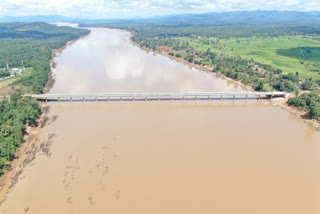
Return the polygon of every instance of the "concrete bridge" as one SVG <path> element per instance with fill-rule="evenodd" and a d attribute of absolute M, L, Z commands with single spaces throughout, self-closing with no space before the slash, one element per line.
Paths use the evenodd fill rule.
<path fill-rule="evenodd" d="M 234 99 L 259 99 L 263 98 L 271 99 L 277 97 L 286 97 L 288 94 L 284 92 L 184 92 L 186 93 L 178 92 L 172 93 L 110 93 L 88 94 L 27 94 L 22 96 L 27 96 L 35 98 L 40 101 L 46 101 L 44 102 L 53 101 L 63 102 L 70 101 L 68 102 L 77 101 L 131 101 L 135 101 L 174 100 L 201 100 Z"/>

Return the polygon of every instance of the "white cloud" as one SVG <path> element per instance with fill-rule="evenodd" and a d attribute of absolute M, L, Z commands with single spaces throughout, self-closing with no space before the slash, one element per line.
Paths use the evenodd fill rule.
<path fill-rule="evenodd" d="M 6 16 L 11 15 L 15 16 L 24 15 L 54 14 L 67 16 L 107 18 L 119 18 L 141 16 L 148 16 L 168 14 L 179 13 L 196 13 L 207 12 L 260 9 L 261 10 L 290 10 L 307 11 L 320 10 L 320 0 L 254 0 L 171 0 L 0 0 L 0 16 Z"/>

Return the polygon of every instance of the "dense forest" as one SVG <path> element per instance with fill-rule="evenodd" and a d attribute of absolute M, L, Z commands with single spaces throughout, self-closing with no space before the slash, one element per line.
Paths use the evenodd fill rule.
<path fill-rule="evenodd" d="M 25 129 L 25 123 L 33 127 L 36 123 L 36 119 L 40 112 L 40 108 L 37 101 L 29 97 L 21 97 L 21 90 L 17 90 L 11 96 L 10 102 L 7 98 L 0 101 L 0 147 L 0 177 L 3 173 L 3 168 L 9 169 L 10 167 L 7 161 L 13 160 L 16 150 L 20 145 L 23 140 Z"/>
<path fill-rule="evenodd" d="M 251 12 L 231 12 L 224 16 L 218 13 L 198 15 L 181 15 L 135 20 L 116 20 L 104 22 L 91 22 L 83 23 L 79 26 L 104 27 L 122 29 L 134 32 L 132 40 L 141 46 L 158 52 L 181 58 L 188 62 L 200 65 L 250 86 L 257 91 L 283 91 L 290 92 L 307 90 L 319 94 L 320 80 L 320 55 L 318 49 L 320 38 L 320 24 L 313 20 L 320 20 L 320 14 L 316 13 L 307 14 L 303 13 L 255 11 Z M 280 44 L 286 44 L 285 48 L 272 53 L 266 46 L 270 46 L 277 41 Z M 275 63 L 264 63 L 260 61 L 272 61 L 263 57 L 255 57 L 257 52 L 263 56 L 277 55 L 276 59 L 281 66 Z M 244 57 L 237 53 L 250 46 L 253 54 L 249 54 Z M 288 62 L 279 60 L 281 57 L 287 57 Z M 290 18 L 284 16 L 278 13 L 286 13 Z M 309 47 L 299 46 L 304 43 Z M 290 65 L 294 59 L 296 64 Z M 315 104 L 316 108 L 320 106 Z"/>
<path fill-rule="evenodd" d="M 0 24 L 0 68 L 5 68 L 7 62 L 10 67 L 21 67 L 21 61 L 22 59 L 25 67 L 33 67 L 33 72 L 18 80 L 15 84 L 30 87 L 33 92 L 37 93 L 41 93 L 48 78 L 48 73 L 50 69 L 50 61 L 52 54 L 52 49 L 56 49 L 61 47 L 69 41 L 77 38 L 88 33 L 89 31 L 85 29 L 79 29 L 68 27 L 58 27 L 44 23 L 32 23 L 28 24 L 22 23 L 12 23 L 8 24 Z"/>
<path fill-rule="evenodd" d="M 12 160 L 17 149 L 23 140 L 26 125 L 35 126 L 36 120 L 40 113 L 40 109 L 36 100 L 31 98 L 20 96 L 24 93 L 42 93 L 44 87 L 48 79 L 48 74 L 50 70 L 50 60 L 52 56 L 52 50 L 62 47 L 69 41 L 89 33 L 89 30 L 83 29 L 79 29 L 68 27 L 59 27 L 43 23 L 9 23 L 5 24 L 0 24 L 0 68 L 1 70 L 0 75 L 6 75 L 9 73 L 6 69 L 6 62 L 11 68 L 16 67 L 23 67 L 21 62 L 23 59 L 24 66 L 32 69 L 21 76 L 14 82 L 12 87 L 17 85 L 23 87 L 10 94 L 10 100 L 5 93 L 0 102 L 0 175 L 3 174 L 3 168 L 10 168 L 8 161 Z"/>

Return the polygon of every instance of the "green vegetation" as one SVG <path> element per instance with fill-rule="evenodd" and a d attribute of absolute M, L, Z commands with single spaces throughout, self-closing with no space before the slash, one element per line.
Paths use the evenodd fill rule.
<path fill-rule="evenodd" d="M 31 88 L 32 91 L 36 93 L 41 93 L 45 84 L 46 84 L 48 77 L 48 73 L 50 69 L 50 61 L 52 54 L 52 50 L 62 47 L 69 41 L 77 38 L 90 32 L 85 29 L 79 29 L 68 27 L 58 27 L 44 23 L 33 23 L 29 24 L 23 23 L 10 23 L 8 24 L 0 24 L 0 67 L 5 68 L 7 61 L 10 67 L 21 67 L 21 60 L 23 60 L 24 66 L 33 68 L 31 74 L 19 79 L 15 84 Z"/>
<path fill-rule="evenodd" d="M 0 71 L 0 78 L 1 78 L 5 77 L 10 76 L 10 72 L 8 71 L 3 70 L 5 71 Z"/>
<path fill-rule="evenodd" d="M 320 80 L 320 74 L 317 69 L 320 65 L 316 62 L 310 62 L 306 58 L 304 65 L 297 59 L 277 55 L 277 51 L 276 46 L 266 45 L 265 51 L 261 48 L 255 48 L 264 53 L 264 57 L 257 55 L 257 51 L 253 52 L 248 45 L 247 49 L 236 47 L 230 48 L 225 44 L 226 40 L 214 38 L 191 37 L 155 38 L 144 37 L 139 34 L 141 36 L 136 36 L 132 39 L 142 46 L 156 50 L 162 51 L 166 51 L 177 57 L 182 57 L 189 62 L 200 65 L 207 66 L 216 72 L 220 72 L 229 77 L 251 86 L 257 90 L 265 91 L 266 90 L 277 90 L 291 92 L 297 89 L 302 88 L 306 90 L 316 89 L 319 86 L 317 80 Z M 243 56 L 238 50 L 242 50 Z M 286 61 L 280 58 L 286 58 Z M 171 49 L 165 48 L 170 47 Z M 310 68 L 310 70 L 305 69 Z"/>
<path fill-rule="evenodd" d="M 0 177 L 3 173 L 3 169 L 7 163 L 7 162 L 12 160 L 16 151 L 23 139 L 25 128 L 25 124 L 32 126 L 36 124 L 36 120 L 40 112 L 40 108 L 36 100 L 28 97 L 21 97 L 21 91 L 17 90 L 11 97 L 10 101 L 7 99 L 3 99 L 0 103 L 0 140 L 1 144 L 0 151 Z"/>
<path fill-rule="evenodd" d="M 292 73 L 299 72 L 302 78 L 312 78 L 315 80 L 320 80 L 320 44 L 319 37 L 299 36 L 278 36 L 276 37 L 256 37 L 240 38 L 238 37 L 226 39 L 218 39 L 214 37 L 200 37 L 194 39 L 185 37 L 180 39 L 186 42 L 199 51 L 205 51 L 209 48 L 220 54 L 231 56 L 239 56 L 242 58 L 249 60 L 253 60 L 258 63 L 267 64 L 275 68 L 283 70 L 284 73 Z"/>
<path fill-rule="evenodd" d="M 304 111 L 308 111 L 311 118 L 312 117 L 314 119 L 320 120 L 320 98 L 319 94 L 315 93 L 303 93 L 303 94 L 294 98 L 289 99 L 288 102 L 289 105 L 292 105 Z"/>
<path fill-rule="evenodd" d="M 6 62 L 11 67 L 21 67 L 21 59 L 26 67 L 27 72 L 20 76 L 8 80 L 4 80 L 3 87 L 8 87 L 6 82 L 10 82 L 13 88 L 17 87 L 22 89 L 16 90 L 11 94 L 5 94 L 0 102 L 0 177 L 3 173 L 3 168 L 10 168 L 8 164 L 12 160 L 17 149 L 23 140 L 26 125 L 35 126 L 37 117 L 40 113 L 40 108 L 36 100 L 31 98 L 21 96 L 21 94 L 27 93 L 42 93 L 44 87 L 48 79 L 48 74 L 50 70 L 50 60 L 52 56 L 52 50 L 62 47 L 69 41 L 89 33 L 89 30 L 66 27 L 58 27 L 44 23 L 33 23 L 29 24 L 23 23 L 10 23 L 6 24 L 0 24 L 0 69 L 0 77 L 10 74 L 6 69 Z"/>

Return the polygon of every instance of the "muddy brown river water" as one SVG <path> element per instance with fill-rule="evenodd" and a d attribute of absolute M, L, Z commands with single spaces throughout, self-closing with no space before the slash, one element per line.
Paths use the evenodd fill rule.
<path fill-rule="evenodd" d="M 17 183 L 8 194 L 0 209 L 0 214 L 17 214 L 21 213 L 44 214 L 103 214 L 107 213 L 120 214 L 128 213 L 147 214 L 213 214 L 320 214 L 320 134 L 305 124 L 300 118 L 272 105 L 269 100 L 212 100 L 210 101 L 171 101 L 98 102 L 49 103 L 50 109 L 48 116 L 53 119 L 40 131 L 40 141 L 45 148 L 39 151 L 32 163 L 26 166 Z M 130 34 L 122 31 L 105 29 L 93 29 L 90 35 L 70 45 L 55 58 L 57 65 L 54 71 L 56 81 L 50 93 L 148 92 L 219 91 L 242 91 L 241 87 L 204 71 L 200 71 L 160 55 L 154 56 L 129 43 Z"/>

